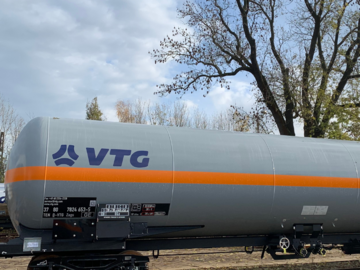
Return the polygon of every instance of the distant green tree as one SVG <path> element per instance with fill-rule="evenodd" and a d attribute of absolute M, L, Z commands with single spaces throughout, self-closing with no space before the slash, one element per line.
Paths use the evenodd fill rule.
<path fill-rule="evenodd" d="M 95 120 L 104 121 L 105 119 L 103 116 L 103 114 L 99 108 L 98 102 L 97 101 L 97 97 L 95 97 L 91 102 L 87 102 L 86 107 L 86 119 L 89 120 Z"/>

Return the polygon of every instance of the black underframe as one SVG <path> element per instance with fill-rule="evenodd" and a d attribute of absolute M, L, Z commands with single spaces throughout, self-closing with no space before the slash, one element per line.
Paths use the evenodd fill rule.
<path fill-rule="evenodd" d="M 280 237 L 287 237 L 290 241 L 294 250 L 297 250 L 306 244 L 311 244 L 320 248 L 324 245 L 331 244 L 342 244 L 350 247 L 349 253 L 360 247 L 360 234 L 323 234 L 322 224 L 294 224 L 294 230 L 293 234 L 281 235 L 256 235 L 213 237 L 162 238 L 161 235 L 177 232 L 191 230 L 201 230 L 204 226 L 200 225 L 196 226 L 149 227 L 144 223 L 130 223 L 121 230 L 126 230 L 126 233 L 117 234 L 115 229 L 115 235 L 126 235 L 126 237 L 117 237 L 97 239 L 93 232 L 95 232 L 92 220 L 86 222 L 77 220 L 67 220 L 74 226 L 82 227 L 83 233 L 74 234 L 73 229 L 70 238 L 66 239 L 55 238 L 54 232 L 58 222 L 55 220 L 53 229 L 47 230 L 34 230 L 21 226 L 21 238 L 17 238 L 10 240 L 5 244 L 0 244 L 0 257 L 27 256 L 31 256 L 39 254 L 69 254 L 73 255 L 90 253 L 94 254 L 117 253 L 126 250 L 146 251 L 151 250 L 181 249 L 204 248 L 264 246 L 270 247 L 270 250 L 274 250 L 279 244 Z M 24 238 L 41 237 L 41 251 L 23 252 Z M 55 233 L 61 233 L 60 229 Z"/>
<path fill-rule="evenodd" d="M 30 252 L 23 252 L 23 240 L 19 238 L 13 239 L 6 244 L 0 244 L 0 257 L 27 256 L 32 256 L 37 254 L 54 253 L 58 254 L 71 252 L 72 254 L 77 253 L 114 253 L 126 250 L 135 250 L 142 251 L 155 250 L 178 249 L 207 248 L 229 247 L 252 246 L 277 246 L 279 241 L 279 235 L 270 235 L 266 236 L 244 236 L 224 237 L 192 238 L 156 239 L 148 239 L 112 240 L 85 241 L 73 240 L 62 240 L 47 242 L 43 242 L 41 247 L 42 251 Z M 322 239 L 322 244 L 347 244 L 352 245 L 360 243 L 360 234 L 334 234 L 330 235 L 324 235 Z M 302 235 L 302 241 L 306 242 L 310 242 L 311 235 Z M 288 237 L 291 242 L 292 237 Z"/>

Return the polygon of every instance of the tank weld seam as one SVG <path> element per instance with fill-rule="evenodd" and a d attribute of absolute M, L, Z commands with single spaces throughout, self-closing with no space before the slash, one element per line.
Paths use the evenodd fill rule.
<path fill-rule="evenodd" d="M 47 136 L 46 141 L 47 139 L 46 147 L 45 164 L 44 186 L 43 195 L 43 203 L 45 199 L 46 184 L 47 174 L 48 161 L 49 143 L 49 139 L 50 121 L 50 117 L 48 117 L 47 122 Z M 43 224 L 43 219 L 41 219 L 41 228 Z"/>
<path fill-rule="evenodd" d="M 171 213 L 171 209 L 172 205 L 174 190 L 175 186 L 174 171 L 175 171 L 174 156 L 173 145 L 171 136 L 167 127 L 165 126 L 164 125 L 165 130 L 166 130 L 169 137 L 170 144 L 172 156 L 172 189 L 170 203 L 169 210 L 169 214 Z M 166 225 L 168 224 L 169 216 L 166 221 Z"/>
<path fill-rule="evenodd" d="M 357 198 L 357 202 L 358 204 L 359 196 L 359 176 L 357 166 L 355 161 L 352 155 L 346 146 L 342 143 L 340 144 L 346 149 L 350 156 L 353 161 L 353 162 L 355 169 L 356 175 L 358 180 L 357 185 L 358 183 L 357 187 L 358 186 Z"/>
<path fill-rule="evenodd" d="M 263 137 L 259 134 L 258 135 L 264 142 L 269 151 L 270 156 L 272 161 L 273 173 L 273 195 L 271 208 L 270 213 L 274 212 L 273 211 L 275 196 L 276 191 L 275 178 L 276 177 L 275 168 L 274 160 L 272 155 L 271 150 L 269 146 Z"/>

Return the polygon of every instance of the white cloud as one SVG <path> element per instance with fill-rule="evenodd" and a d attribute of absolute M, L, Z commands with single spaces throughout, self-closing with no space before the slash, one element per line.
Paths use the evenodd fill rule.
<path fill-rule="evenodd" d="M 27 115 L 36 116 L 50 116 L 85 119 L 85 104 L 97 95 L 100 108 L 109 121 L 117 121 L 114 107 L 117 100 L 133 100 L 140 98 L 153 102 L 158 100 L 167 103 L 176 100 L 177 94 L 162 98 L 152 94 L 157 90 L 156 85 L 165 82 L 169 83 L 174 74 L 185 68 L 172 62 L 165 64 L 156 65 L 147 52 L 159 47 L 159 43 L 174 27 L 183 26 L 182 22 L 177 18 L 176 9 L 184 0 L 158 0 L 154 1 L 144 0 L 104 0 L 100 1 L 92 0 L 33 0 L 2 0 L 0 14 L 0 93 L 3 98 L 11 103 L 19 114 L 28 119 Z M 181 100 L 191 108 L 198 108 L 205 111 L 208 115 L 224 110 L 235 104 L 249 111 L 254 102 L 250 84 L 244 82 L 232 81 L 230 92 L 219 86 L 212 88 L 207 98 L 203 98 L 201 92 L 185 95 Z"/>
<path fill-rule="evenodd" d="M 130 99 L 141 98 L 155 100 L 159 97 L 152 95 L 156 90 L 155 85 L 167 80 L 171 64 L 157 66 L 147 53 L 158 46 L 160 40 L 175 26 L 181 25 L 176 16 L 176 1 L 163 0 L 151 1 L 144 0 L 136 1 L 94 1 L 76 0 L 48 1 L 42 0 L 34 1 L 20 0 L 16 1 L 4 0 L 0 12 L 0 59 L 0 85 L 4 98 L 10 100 L 22 116 L 30 112 L 37 116 L 50 116 L 84 118 L 86 101 L 98 96 L 100 107 L 106 115 L 114 112 L 113 108 L 117 99 Z M 108 119 L 113 119 L 113 115 L 107 115 Z"/>
<path fill-rule="evenodd" d="M 232 81 L 231 86 L 231 90 L 227 90 L 218 86 L 213 89 L 209 94 L 208 97 L 212 100 L 213 104 L 218 111 L 222 111 L 230 108 L 230 105 L 236 105 L 244 108 L 245 111 L 250 111 L 251 108 L 255 101 L 252 93 L 250 92 L 251 86 L 249 83 L 236 81 Z"/>
<path fill-rule="evenodd" d="M 304 134 L 303 123 L 302 123 L 298 121 L 294 121 L 294 127 L 296 136 L 300 137 L 304 137 Z"/>
<path fill-rule="evenodd" d="M 198 104 L 195 103 L 191 100 L 189 100 L 181 99 L 181 102 L 185 103 L 188 109 L 192 110 L 198 108 Z"/>

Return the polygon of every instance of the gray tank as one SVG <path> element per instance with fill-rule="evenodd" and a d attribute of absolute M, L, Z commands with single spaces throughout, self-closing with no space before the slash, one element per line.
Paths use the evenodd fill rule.
<path fill-rule="evenodd" d="M 360 233 L 360 215 L 358 167 L 360 163 L 360 144 L 355 142 L 219 131 L 82 120 L 35 118 L 26 125 L 17 140 L 11 152 L 5 181 L 8 207 L 13 224 L 21 234 L 19 224 L 34 229 L 51 229 L 54 219 L 74 217 L 87 218 L 94 215 L 94 205 L 104 205 L 108 208 L 129 205 L 130 209 L 126 209 L 132 222 L 147 222 L 149 226 L 189 226 L 204 225 L 202 229 L 176 233 L 171 236 L 257 235 L 291 233 L 293 224 L 323 224 L 324 233 Z"/>

